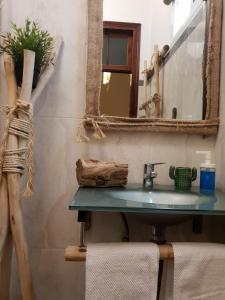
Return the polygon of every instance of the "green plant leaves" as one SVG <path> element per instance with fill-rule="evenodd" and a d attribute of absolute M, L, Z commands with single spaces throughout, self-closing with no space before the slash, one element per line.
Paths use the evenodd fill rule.
<path fill-rule="evenodd" d="M 40 75 L 46 68 L 51 62 L 51 57 L 53 46 L 53 39 L 48 32 L 41 30 L 38 23 L 26 19 L 24 27 L 18 27 L 15 23 L 11 23 L 12 32 L 13 33 L 9 32 L 2 36 L 4 41 L 0 45 L 0 54 L 4 53 L 4 52 L 12 56 L 15 66 L 16 79 L 18 86 L 21 86 L 22 81 L 23 63 L 23 53 L 24 49 L 31 50 L 35 52 L 35 62 L 34 73 L 33 88 L 35 87 L 38 81 Z"/>

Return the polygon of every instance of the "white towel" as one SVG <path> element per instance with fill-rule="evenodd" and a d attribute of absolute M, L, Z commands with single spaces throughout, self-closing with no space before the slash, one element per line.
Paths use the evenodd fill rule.
<path fill-rule="evenodd" d="M 220 244 L 200 243 L 173 243 L 174 257 L 174 266 L 172 266 L 172 261 L 166 262 L 167 268 L 164 273 L 163 278 L 163 284 L 166 284 L 162 288 L 160 300 L 216 300 L 225 300 L 225 245 Z M 169 279 L 174 276 L 173 282 Z"/>
<path fill-rule="evenodd" d="M 138 300 L 155 300 L 157 293 L 158 266 L 159 258 L 159 251 L 157 245 L 150 243 L 108 243 L 106 244 L 89 244 L 87 248 L 86 271 L 86 300 Z"/>

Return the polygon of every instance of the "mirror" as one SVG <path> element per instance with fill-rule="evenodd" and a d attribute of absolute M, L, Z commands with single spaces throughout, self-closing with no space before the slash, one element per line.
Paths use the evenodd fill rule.
<path fill-rule="evenodd" d="M 146 0 L 141 2 L 124 0 L 89 0 L 89 24 L 87 90 L 87 98 L 86 115 L 94 117 L 102 127 L 131 129 L 158 131 L 171 131 L 192 132 L 206 134 L 213 134 L 217 132 L 218 126 L 218 112 L 220 61 L 220 54 L 222 14 L 222 0 L 176 0 L 172 1 Z M 88 74 L 92 68 L 96 77 Z"/>
<path fill-rule="evenodd" d="M 100 99 L 100 114 L 105 115 L 127 117 L 147 117 L 156 116 L 156 103 L 154 103 L 152 95 L 158 94 L 160 98 L 160 117 L 196 120 L 203 119 L 204 104 L 203 97 L 203 72 L 206 20 L 206 1 L 178 0 L 170 5 L 166 5 L 161 1 L 142 1 L 141 6 L 139 1 L 103 0 L 103 34 L 102 79 Z M 163 49 L 163 45 L 170 45 L 170 50 L 161 65 L 157 78 L 145 81 L 144 69 L 151 69 L 151 62 L 154 58 L 154 45 L 157 45 L 158 49 Z M 137 72 L 139 80 L 134 80 Z M 133 53 L 134 47 L 139 50 Z M 132 65 L 132 61 L 136 61 L 136 65 Z"/>

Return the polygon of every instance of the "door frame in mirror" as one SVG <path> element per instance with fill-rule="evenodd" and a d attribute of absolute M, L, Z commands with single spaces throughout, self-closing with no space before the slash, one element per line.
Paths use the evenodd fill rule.
<path fill-rule="evenodd" d="M 102 54 L 103 28 L 103 0 L 88 0 L 88 34 L 87 57 L 86 92 L 86 107 L 84 119 L 87 128 L 93 127 L 93 120 L 97 122 L 100 127 L 104 130 L 142 131 L 163 132 L 178 132 L 208 135 L 214 135 L 218 132 L 219 122 L 219 100 L 220 78 L 221 50 L 222 16 L 223 4 L 223 0 L 210 0 L 206 1 L 208 18 L 207 22 L 206 39 L 207 46 L 205 48 L 206 55 L 204 73 L 204 88 L 203 93 L 207 104 L 205 120 L 192 121 L 157 118 L 131 118 L 111 116 L 100 116 L 99 103 L 101 84 Z"/>

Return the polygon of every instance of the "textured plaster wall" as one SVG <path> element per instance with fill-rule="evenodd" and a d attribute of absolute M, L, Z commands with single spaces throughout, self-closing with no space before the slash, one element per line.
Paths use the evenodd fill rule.
<path fill-rule="evenodd" d="M 81 0 L 63 2 L 58 0 L 35 0 L 31 1 L 27 0 L 19 1 L 11 0 L 5 2 L 2 17 L 3 30 L 8 30 L 10 19 L 22 25 L 27 16 L 33 19 L 37 19 L 43 27 L 47 29 L 53 34 L 63 35 L 64 45 L 55 74 L 47 88 L 38 101 L 34 111 L 34 182 L 35 192 L 32 198 L 23 200 L 24 221 L 29 248 L 36 295 L 38 300 L 47 300 L 51 299 L 60 300 L 83 299 L 84 283 L 84 265 L 80 263 L 64 263 L 64 249 L 67 245 L 78 243 L 78 233 L 79 227 L 75 220 L 75 214 L 67 210 L 68 204 L 77 188 L 75 173 L 75 161 L 80 157 L 127 162 L 129 166 L 129 182 L 142 182 L 143 163 L 151 161 L 164 161 L 168 164 L 159 167 L 158 183 L 172 183 L 168 177 L 168 169 L 171 164 L 191 166 L 199 166 L 200 158 L 195 154 L 196 150 L 211 149 L 217 162 L 218 170 L 218 185 L 225 188 L 224 172 L 224 164 L 225 152 L 224 148 L 225 126 L 224 122 L 225 87 L 221 86 L 221 110 L 222 124 L 218 137 L 205 138 L 185 135 L 148 133 L 124 133 L 118 132 L 111 134 L 103 141 L 98 142 L 94 141 L 86 145 L 77 143 L 75 137 L 76 130 L 83 112 L 85 103 L 86 32 L 86 11 L 87 1 Z M 94 214 L 92 228 L 88 235 L 89 241 L 120 241 L 124 232 L 119 214 Z M 168 239 L 207 240 L 211 238 L 218 239 L 223 233 L 224 224 L 220 224 L 218 230 L 214 230 L 213 222 L 222 222 L 221 219 L 215 220 L 210 218 L 205 221 L 205 233 L 208 225 L 210 229 L 208 237 L 204 235 L 198 236 L 191 234 L 191 224 L 187 223 L 175 229 L 171 227 L 168 231 Z M 149 240 L 149 228 L 132 224 L 132 240 Z M 16 300 L 21 299 L 16 274 L 16 269 L 14 263 L 12 289 L 12 299 Z M 0 77 L 1 84 L 4 88 L 4 75 L 1 69 Z M 4 103 L 5 90 L 1 89 L 1 103 Z M 222 68 L 222 83 L 225 79 L 224 68 Z M 225 62 L 225 57 L 223 53 L 222 66 Z"/>

